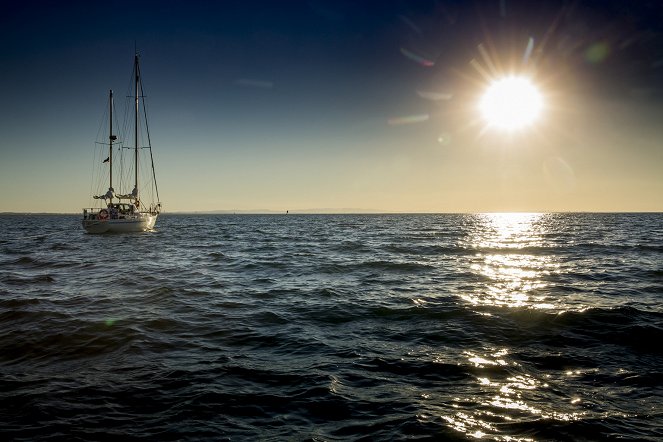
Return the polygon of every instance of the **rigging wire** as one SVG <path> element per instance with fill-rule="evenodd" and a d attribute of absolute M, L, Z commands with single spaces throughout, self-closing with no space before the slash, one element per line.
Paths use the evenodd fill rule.
<path fill-rule="evenodd" d="M 148 123 L 147 112 L 147 105 L 145 97 L 143 90 L 142 78 L 139 78 L 141 96 L 143 97 L 143 109 L 145 124 L 147 138 L 150 155 L 153 183 L 156 193 L 156 198 L 158 204 L 160 201 L 154 165 L 152 148 Z"/>
<path fill-rule="evenodd" d="M 109 103 L 110 97 L 107 97 L 100 120 L 96 138 L 94 145 L 92 158 L 93 162 L 92 169 L 92 178 L 90 182 L 90 188 L 88 204 L 91 207 L 99 204 L 92 196 L 106 192 L 106 185 L 109 179 L 109 168 L 103 161 L 108 155 L 108 134 Z"/>

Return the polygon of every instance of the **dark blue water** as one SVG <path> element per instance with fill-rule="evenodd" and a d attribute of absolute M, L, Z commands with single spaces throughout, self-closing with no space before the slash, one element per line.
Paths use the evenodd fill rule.
<path fill-rule="evenodd" d="M 514 215 L 161 216 L 156 231 L 141 234 L 85 235 L 76 216 L 0 216 L 0 440 L 64 439 L 237 440 L 387 440 L 414 439 L 561 440 L 663 439 L 663 214 L 518 214 Z"/>

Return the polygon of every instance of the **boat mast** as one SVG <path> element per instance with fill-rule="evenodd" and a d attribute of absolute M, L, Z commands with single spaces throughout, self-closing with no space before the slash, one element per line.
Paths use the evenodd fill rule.
<path fill-rule="evenodd" d="M 139 175 L 138 166 L 139 168 L 138 159 L 138 134 L 139 130 L 138 125 L 139 101 L 138 89 L 139 83 L 139 67 L 138 54 L 136 51 L 135 58 L 135 65 L 134 69 L 135 73 L 135 134 L 134 138 L 135 144 L 135 181 L 134 196 L 135 200 L 138 200 L 138 173 Z"/>
<path fill-rule="evenodd" d="M 110 171 L 109 188 L 112 189 L 113 187 L 113 142 L 116 138 L 113 134 L 113 93 L 112 88 L 109 93 L 109 146 L 109 163 Z M 112 197 L 111 200 L 112 203 Z"/>

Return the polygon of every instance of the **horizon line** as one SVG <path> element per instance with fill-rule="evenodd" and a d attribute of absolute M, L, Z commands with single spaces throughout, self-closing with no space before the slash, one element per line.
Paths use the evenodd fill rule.
<path fill-rule="evenodd" d="M 499 214 L 503 213 L 542 214 L 615 214 L 621 213 L 626 214 L 637 214 L 641 213 L 656 214 L 663 214 L 663 210 L 574 210 L 534 211 L 522 210 L 500 211 L 491 210 L 487 211 L 388 211 L 361 209 L 349 209 L 345 210 L 327 209 L 314 209 L 310 210 L 294 210 L 290 211 L 262 210 L 214 210 L 161 212 L 160 215 L 281 215 L 433 215 L 437 214 L 441 215 L 448 214 Z M 0 216 L 15 215 L 79 215 L 79 212 L 41 212 L 19 211 L 2 211 Z"/>

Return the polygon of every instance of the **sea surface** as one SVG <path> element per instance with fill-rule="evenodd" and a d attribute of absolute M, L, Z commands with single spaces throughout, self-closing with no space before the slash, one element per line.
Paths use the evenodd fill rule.
<path fill-rule="evenodd" d="M 89 235 L 81 229 L 79 216 L 0 215 L 0 440 L 288 440 L 335 441 L 358 440 L 663 440 L 663 214 L 276 215 L 163 215 L 155 231 L 139 234 Z"/>

